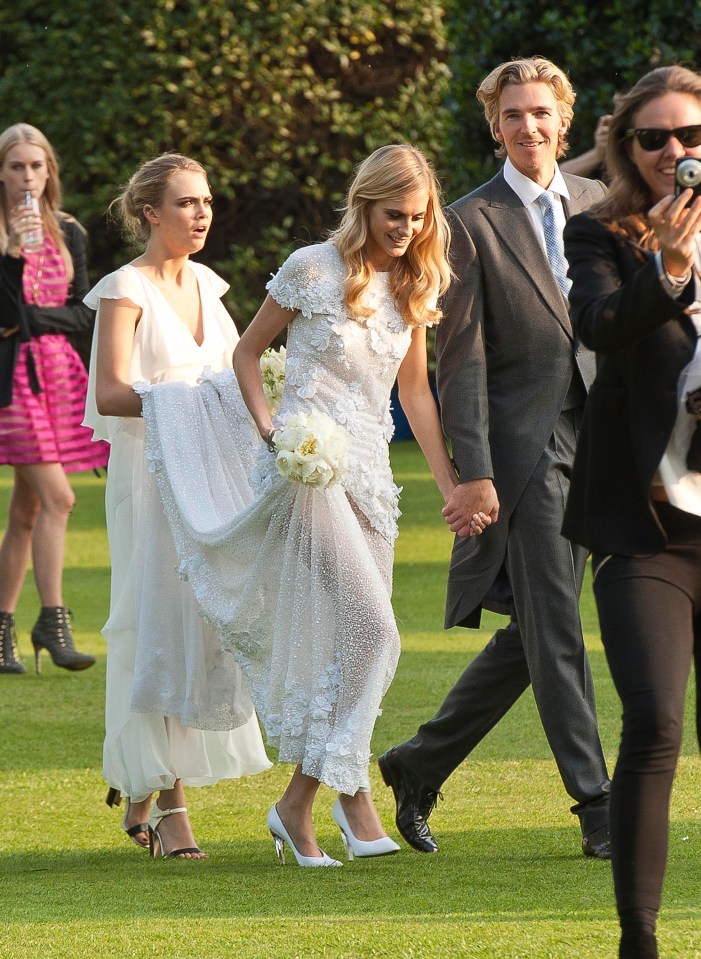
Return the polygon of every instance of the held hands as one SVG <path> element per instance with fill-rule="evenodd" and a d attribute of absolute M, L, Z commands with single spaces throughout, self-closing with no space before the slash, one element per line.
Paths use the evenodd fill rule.
<path fill-rule="evenodd" d="M 445 520 L 451 531 L 462 537 L 481 535 L 484 530 L 498 519 L 499 505 L 497 494 L 491 479 L 480 479 L 458 483 L 442 511 Z"/>
<path fill-rule="evenodd" d="M 701 228 L 701 197 L 696 197 L 688 208 L 686 206 L 693 194 L 690 189 L 686 189 L 677 197 L 669 196 L 662 199 L 650 210 L 649 218 L 661 249 L 664 267 L 668 274 L 673 277 L 683 277 L 689 275 L 694 262 L 694 253 L 696 236 Z"/>

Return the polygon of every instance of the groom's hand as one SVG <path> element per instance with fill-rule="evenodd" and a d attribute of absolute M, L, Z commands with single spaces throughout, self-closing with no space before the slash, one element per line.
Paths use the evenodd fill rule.
<path fill-rule="evenodd" d="M 499 502 L 492 480 L 486 478 L 463 482 L 457 485 L 442 511 L 445 520 L 451 531 L 462 537 L 482 534 L 485 527 L 498 520 Z"/>

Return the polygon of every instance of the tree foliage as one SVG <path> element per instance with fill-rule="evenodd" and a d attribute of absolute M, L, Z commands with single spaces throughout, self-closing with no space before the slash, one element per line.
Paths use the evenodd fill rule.
<path fill-rule="evenodd" d="M 452 79 L 448 103 L 452 116 L 448 187 L 449 196 L 456 197 L 490 178 L 499 166 L 493 155 L 494 145 L 475 93 L 480 82 L 495 66 L 514 57 L 542 55 L 552 60 L 568 74 L 577 93 L 574 122 L 570 137 L 572 157 L 590 148 L 598 116 L 611 111 L 614 93 L 628 88 L 653 67 L 679 62 L 698 71 L 701 46 L 701 3 L 684 4 L 673 0 L 581 0 L 560 5 L 542 0 L 447 0 Z"/>
<path fill-rule="evenodd" d="M 91 233 L 93 276 L 104 273 L 126 257 L 120 237 L 103 219 L 110 200 L 140 162 L 166 149 L 192 154 L 208 168 L 215 197 L 215 223 L 202 258 L 232 282 L 228 304 L 237 319 L 247 321 L 262 297 L 265 280 L 295 243 L 317 240 L 332 225 L 355 162 L 385 142 L 409 141 L 424 149 L 444 176 L 447 198 L 454 199 L 495 173 L 494 146 L 474 93 L 480 81 L 497 64 L 518 55 L 544 54 L 568 71 L 578 95 L 571 137 L 573 155 L 589 147 L 598 115 L 610 110 L 614 92 L 626 88 L 652 66 L 679 61 L 698 69 L 701 46 L 701 5 L 665 0 L 582 0 L 560 5 L 540 0 L 252 0 L 121 0 L 101 5 L 91 0 L 18 0 L 0 7 L 0 128 L 23 119 L 44 130 L 61 155 L 67 209 L 76 213 Z"/>
<path fill-rule="evenodd" d="M 229 306 L 239 319 L 248 320 L 263 296 L 265 279 L 295 242 L 318 239 L 333 223 L 354 165 L 372 150 L 388 142 L 413 142 L 434 158 L 442 155 L 446 140 L 446 114 L 442 106 L 448 75 L 441 4 L 435 0 L 202 0 L 129 0 L 99 5 L 90 0 L 18 0 L 0 10 L 0 128 L 23 119 L 43 129 L 60 154 L 67 206 L 89 229 L 92 241 L 92 272 L 98 276 L 125 258 L 120 239 L 105 225 L 104 212 L 120 186 L 143 160 L 170 149 L 194 156 L 208 169 L 215 198 L 215 221 L 203 258 L 233 284 Z"/>

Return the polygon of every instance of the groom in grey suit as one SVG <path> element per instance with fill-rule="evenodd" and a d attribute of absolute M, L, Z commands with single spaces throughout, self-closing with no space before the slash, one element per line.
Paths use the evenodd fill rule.
<path fill-rule="evenodd" d="M 609 859 L 608 811 L 609 779 L 598 734 L 592 677 L 584 644 L 578 604 L 586 559 L 585 551 L 566 540 L 560 533 L 577 436 L 587 391 L 596 371 L 594 357 L 577 340 L 569 320 L 562 232 L 567 218 L 589 207 L 605 195 L 601 183 L 560 173 L 556 161 L 564 153 L 575 94 L 564 72 L 542 57 L 504 63 L 485 79 L 477 92 L 505 165 L 491 181 L 454 203 L 448 211 L 452 232 L 451 263 L 456 277 L 443 301 L 444 318 L 436 333 L 437 380 L 444 430 L 451 443 L 460 482 L 443 512 L 456 537 L 450 566 L 445 625 L 479 627 L 482 607 L 510 615 L 510 619 L 465 670 L 433 719 L 421 726 L 413 738 L 389 750 L 378 760 L 383 777 L 395 794 L 398 830 L 413 847 L 429 853 L 439 848 L 426 823 L 444 781 L 531 684 L 543 727 L 581 826 L 585 854 Z M 476 513 L 490 523 L 480 536 Z"/>

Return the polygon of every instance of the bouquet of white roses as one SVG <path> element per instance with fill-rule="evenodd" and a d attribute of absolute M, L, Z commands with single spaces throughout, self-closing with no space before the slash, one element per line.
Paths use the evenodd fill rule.
<path fill-rule="evenodd" d="M 281 474 L 288 479 L 318 488 L 330 487 L 339 481 L 347 469 L 347 438 L 344 430 L 329 416 L 319 411 L 313 411 L 308 414 L 302 413 L 291 415 L 282 427 L 274 432 L 272 442 L 276 455 L 276 467 Z"/>
<path fill-rule="evenodd" d="M 286 350 L 284 345 L 277 350 L 267 348 L 260 358 L 260 366 L 265 397 L 270 413 L 274 414 L 280 404 L 285 384 L 285 372 Z"/>

